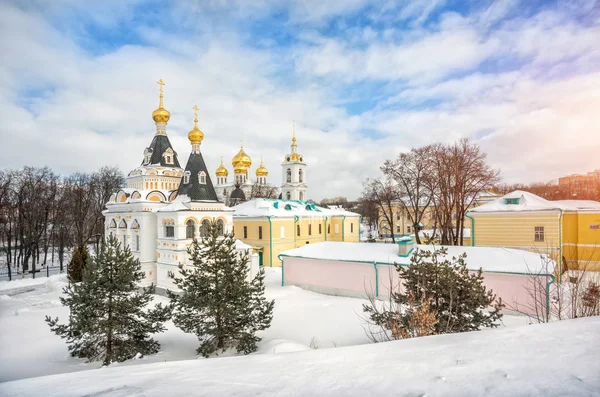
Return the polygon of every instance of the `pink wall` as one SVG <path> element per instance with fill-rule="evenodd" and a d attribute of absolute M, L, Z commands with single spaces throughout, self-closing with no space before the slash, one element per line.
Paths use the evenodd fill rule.
<path fill-rule="evenodd" d="M 367 292 L 375 294 L 375 270 L 373 264 L 299 258 L 284 257 L 284 285 L 295 285 L 318 292 L 342 296 L 365 297 Z M 506 305 L 505 310 L 515 310 L 518 305 L 519 310 L 528 313 L 534 313 L 529 291 L 534 283 L 529 275 L 494 273 L 484 273 L 484 281 L 486 288 L 491 289 Z M 394 266 L 378 264 L 378 290 L 380 298 L 389 296 L 390 289 L 395 290 L 399 284 L 398 274 Z M 534 284 L 545 285 L 549 279 L 545 276 L 537 276 L 543 278 Z"/>

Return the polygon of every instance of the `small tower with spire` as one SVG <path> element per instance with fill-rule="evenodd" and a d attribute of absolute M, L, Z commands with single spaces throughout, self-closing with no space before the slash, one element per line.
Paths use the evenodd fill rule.
<path fill-rule="evenodd" d="M 298 200 L 305 201 L 307 198 L 306 193 L 307 189 L 306 178 L 306 164 L 303 155 L 297 152 L 297 142 L 295 134 L 295 123 L 293 120 L 293 134 L 291 148 L 291 152 L 285 156 L 284 160 L 282 163 L 282 181 L 281 190 L 283 199 L 292 200 Z"/>

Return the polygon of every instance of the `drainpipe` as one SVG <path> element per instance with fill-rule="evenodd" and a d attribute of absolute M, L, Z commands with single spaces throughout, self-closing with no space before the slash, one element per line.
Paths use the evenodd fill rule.
<path fill-rule="evenodd" d="M 547 314 L 548 322 L 550 319 L 550 285 L 555 281 L 555 277 L 553 275 L 549 275 L 549 277 L 552 279 L 547 283 L 546 290 L 546 298 Z"/>
<path fill-rule="evenodd" d="M 378 283 L 378 273 L 377 262 L 373 262 L 373 264 L 375 272 L 375 283 L 376 281 L 375 288 L 375 296 L 377 297 L 379 296 Z"/>
<path fill-rule="evenodd" d="M 563 220 L 563 210 L 559 209 L 560 214 L 559 219 L 559 259 L 558 257 L 559 263 L 559 284 L 562 283 L 563 266 L 562 261 L 563 263 L 563 226 L 562 228 Z"/>
<path fill-rule="evenodd" d="M 294 224 L 293 228 L 294 242 L 294 248 L 296 248 L 297 232 L 296 223 L 298 222 L 299 218 L 298 216 L 294 216 Z"/>
<path fill-rule="evenodd" d="M 342 225 L 342 242 L 344 242 L 345 232 L 345 227 L 344 229 L 345 223 L 346 215 L 343 216 Z"/>
<path fill-rule="evenodd" d="M 284 286 L 284 262 L 281 257 L 281 254 L 279 254 L 278 257 L 281 263 L 282 272 L 281 286 Z"/>
<path fill-rule="evenodd" d="M 269 257 L 270 267 L 272 267 L 273 266 L 272 261 L 272 251 L 273 247 L 272 240 L 272 227 L 271 216 L 267 216 L 267 217 L 269 224 L 269 236 L 270 242 L 269 240 L 270 250 L 270 259 Z"/>
<path fill-rule="evenodd" d="M 471 220 L 471 246 L 474 246 L 475 238 L 475 229 L 474 218 L 473 218 L 466 213 L 465 212 L 465 217 Z"/>

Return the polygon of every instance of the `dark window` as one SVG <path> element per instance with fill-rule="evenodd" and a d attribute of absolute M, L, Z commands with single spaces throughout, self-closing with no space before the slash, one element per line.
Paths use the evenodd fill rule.
<path fill-rule="evenodd" d="M 303 173 L 301 169 L 299 171 L 299 182 L 302 183 L 303 181 Z"/>
<path fill-rule="evenodd" d="M 258 238 L 261 239 L 263 238 L 262 231 L 262 226 L 259 226 L 258 229 Z"/>
<path fill-rule="evenodd" d="M 327 233 L 331 233 L 330 230 L 330 226 L 332 225 L 328 224 L 327 229 Z"/>
<path fill-rule="evenodd" d="M 243 229 L 243 238 L 245 239 L 249 238 L 247 236 L 247 226 L 244 226 Z"/>
<path fill-rule="evenodd" d="M 165 236 L 168 237 L 174 237 L 174 226 L 170 225 L 165 227 Z"/>
<path fill-rule="evenodd" d="M 210 222 L 206 219 L 202 221 L 200 229 L 200 233 L 201 237 L 208 237 Z"/>
<path fill-rule="evenodd" d="M 350 224 L 351 233 L 353 233 L 353 223 Z"/>
<path fill-rule="evenodd" d="M 287 171 L 287 177 L 286 179 L 289 184 L 291 181 L 291 169 L 288 168 Z"/>
<path fill-rule="evenodd" d="M 140 251 L 140 238 L 139 234 L 137 235 L 135 235 L 135 251 Z"/>
<path fill-rule="evenodd" d="M 220 218 L 217 222 L 218 233 L 220 237 L 224 235 L 224 221 L 221 219 Z"/>
<path fill-rule="evenodd" d="M 186 237 L 187 239 L 191 239 L 194 238 L 195 230 L 195 222 L 191 219 L 187 221 L 186 226 Z"/>
<path fill-rule="evenodd" d="M 536 226 L 534 229 L 535 238 L 535 242 L 544 242 L 545 236 L 545 234 L 544 227 L 542 227 Z"/>
<path fill-rule="evenodd" d="M 300 236 L 300 225 L 297 225 L 297 236 Z"/>
<path fill-rule="evenodd" d="M 312 235 L 312 226 L 310 223 L 308 226 L 308 235 Z"/>
<path fill-rule="evenodd" d="M 318 226 L 319 234 L 322 234 L 322 224 L 319 224 Z"/>

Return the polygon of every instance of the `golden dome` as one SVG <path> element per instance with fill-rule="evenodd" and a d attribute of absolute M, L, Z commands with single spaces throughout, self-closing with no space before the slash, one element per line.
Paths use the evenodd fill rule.
<path fill-rule="evenodd" d="M 222 159 L 222 156 L 220 165 L 216 171 L 216 176 L 221 177 L 227 177 L 228 175 L 228 170 L 224 167 Z"/>
<path fill-rule="evenodd" d="M 232 160 L 232 164 L 234 167 L 238 165 L 240 163 L 247 168 L 251 167 L 252 162 L 249 156 L 244 152 L 243 147 L 242 145 L 239 152 L 234 156 Z"/>
<path fill-rule="evenodd" d="M 264 177 L 268 176 L 268 170 L 264 167 L 263 162 L 261 157 L 261 162 L 260 166 L 256 169 L 256 173 L 255 171 L 257 177 Z"/>
<path fill-rule="evenodd" d="M 161 78 L 158 83 L 160 86 L 160 94 L 159 107 L 152 113 L 152 117 L 155 122 L 158 123 L 166 123 L 168 122 L 170 118 L 170 114 L 163 106 L 163 91 L 162 86 L 165 84 Z"/>
<path fill-rule="evenodd" d="M 188 133 L 188 137 L 189 141 L 193 144 L 199 144 L 203 141 L 204 136 L 203 132 L 199 129 L 197 124 L 198 122 L 197 114 L 198 108 L 196 104 L 193 109 L 194 109 L 194 116 L 195 114 L 194 123 L 194 128 Z"/>
<path fill-rule="evenodd" d="M 234 166 L 234 170 L 235 174 L 245 174 L 247 171 L 247 167 L 241 163 L 239 163 Z"/>

